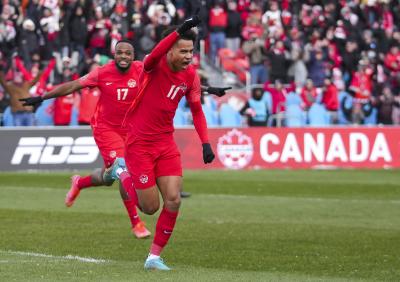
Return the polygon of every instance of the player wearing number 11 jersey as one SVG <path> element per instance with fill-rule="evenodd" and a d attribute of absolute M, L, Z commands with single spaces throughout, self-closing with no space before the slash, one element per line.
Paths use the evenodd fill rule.
<path fill-rule="evenodd" d="M 202 144 L 204 163 L 210 163 L 215 158 L 208 140 L 206 121 L 201 106 L 201 91 L 200 80 L 194 68 L 191 64 L 196 34 L 190 29 L 200 23 L 196 16 L 187 20 L 176 30 L 168 30 L 172 32 L 160 42 L 144 60 L 144 69 L 140 79 L 140 85 L 137 97 L 128 111 L 125 123 L 129 129 L 126 141 L 126 147 L 125 158 L 129 172 L 131 173 L 135 189 L 130 192 L 131 197 L 138 199 L 138 205 L 145 214 L 153 214 L 160 208 L 159 191 L 162 195 L 164 205 L 157 221 L 154 239 L 150 249 L 149 255 L 144 265 L 145 269 L 170 270 L 159 256 L 166 245 L 174 229 L 180 206 L 180 192 L 182 185 L 182 171 L 180 155 L 173 137 L 173 119 L 179 102 L 184 95 L 187 99 L 192 113 L 194 125 Z"/>
<path fill-rule="evenodd" d="M 35 97 L 24 99 L 25 104 L 36 104 L 46 99 L 67 95 L 86 87 L 97 87 L 101 92 L 91 124 L 94 138 L 104 161 L 104 168 L 95 170 L 90 175 L 83 177 L 75 174 L 72 178 L 72 182 L 71 187 L 65 199 L 65 203 L 69 208 L 73 204 L 81 189 L 96 186 L 105 185 L 110 186 L 114 181 L 110 175 L 103 173 L 106 168 L 110 167 L 115 162 L 120 162 L 119 167 L 124 167 L 123 159 L 125 146 L 124 142 L 127 132 L 121 125 L 127 110 L 137 94 L 139 76 L 143 68 L 143 63 L 138 61 L 133 61 L 134 55 L 134 50 L 132 45 L 129 41 L 121 40 L 116 45 L 114 59 L 105 65 L 95 69 L 79 79 L 62 84 L 46 94 L 42 97 Z M 130 177 L 120 181 L 120 193 L 129 216 L 132 226 L 132 230 L 136 237 L 141 238 L 147 237 L 151 234 L 145 227 L 137 213 L 135 203 L 126 193 L 121 183 L 123 181 L 130 182 Z M 129 186 L 129 182 L 123 184 Z"/>

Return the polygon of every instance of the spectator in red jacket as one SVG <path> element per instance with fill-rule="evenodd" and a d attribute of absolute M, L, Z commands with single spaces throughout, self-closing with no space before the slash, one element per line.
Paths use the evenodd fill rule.
<path fill-rule="evenodd" d="M 289 93 L 295 90 L 295 86 L 294 83 L 286 87 L 284 86 L 280 80 L 275 80 L 274 84 L 270 84 L 270 82 L 269 81 L 264 84 L 264 91 L 267 91 L 271 93 L 272 103 L 272 114 L 276 114 L 285 111 L 285 107 L 286 97 Z"/>
<path fill-rule="evenodd" d="M 211 9 L 209 13 L 209 20 L 210 42 L 210 54 L 211 62 L 215 64 L 217 55 L 219 49 L 225 48 L 225 43 L 226 37 L 225 32 L 228 22 L 228 18 L 227 13 L 224 8 L 222 0 L 217 0 L 214 5 Z"/>
<path fill-rule="evenodd" d="M 304 110 L 308 110 L 316 100 L 317 96 L 317 90 L 313 83 L 314 82 L 310 79 L 307 79 L 306 83 L 302 89 L 300 94 L 302 101 L 302 106 Z"/>
<path fill-rule="evenodd" d="M 395 73 L 400 72 L 400 51 L 398 46 L 396 45 L 392 45 L 390 49 L 390 52 L 385 56 L 384 63 L 385 65 L 390 71 Z"/>
<path fill-rule="evenodd" d="M 324 82 L 324 86 L 322 89 L 322 103 L 328 111 L 336 112 L 337 111 L 339 107 L 338 96 L 338 91 L 336 87 L 332 82 L 330 78 L 325 78 Z"/>

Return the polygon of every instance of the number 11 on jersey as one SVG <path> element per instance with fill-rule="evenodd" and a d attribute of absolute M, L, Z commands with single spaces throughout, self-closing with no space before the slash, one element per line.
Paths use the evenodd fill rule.
<path fill-rule="evenodd" d="M 117 100 L 125 100 L 127 96 L 128 92 L 128 88 L 120 88 L 122 89 L 117 89 Z"/>

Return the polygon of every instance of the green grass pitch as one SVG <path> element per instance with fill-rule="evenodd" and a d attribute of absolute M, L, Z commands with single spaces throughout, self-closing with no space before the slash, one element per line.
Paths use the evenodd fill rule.
<path fill-rule="evenodd" d="M 192 193 L 192 198 L 183 199 L 181 212 L 173 235 L 163 254 L 164 260 L 174 270 L 166 273 L 143 271 L 143 265 L 151 240 L 136 240 L 130 232 L 130 226 L 119 196 L 117 186 L 88 189 L 82 192 L 72 208 L 66 208 L 63 203 L 65 194 L 69 187 L 69 173 L 0 173 L 0 281 L 400 281 L 400 172 L 395 170 L 363 170 L 309 171 L 271 170 L 267 171 L 186 171 L 184 177 L 185 190 Z M 142 216 L 153 233 L 157 216 Z"/>

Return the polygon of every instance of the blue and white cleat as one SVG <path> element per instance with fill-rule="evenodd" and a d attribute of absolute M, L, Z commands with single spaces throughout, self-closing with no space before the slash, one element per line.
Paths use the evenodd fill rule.
<path fill-rule="evenodd" d="M 108 168 L 104 171 L 103 178 L 104 181 L 107 182 L 111 182 L 114 180 L 120 179 L 119 178 L 119 174 L 123 171 L 127 171 L 125 162 L 124 158 L 116 158 L 112 166 Z M 119 173 L 116 172 L 120 169 Z"/>
<path fill-rule="evenodd" d="M 153 258 L 151 259 L 147 258 L 145 263 L 144 265 L 144 269 L 147 270 L 158 270 L 167 271 L 171 270 L 163 261 L 160 257 L 158 258 Z"/>

